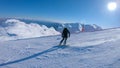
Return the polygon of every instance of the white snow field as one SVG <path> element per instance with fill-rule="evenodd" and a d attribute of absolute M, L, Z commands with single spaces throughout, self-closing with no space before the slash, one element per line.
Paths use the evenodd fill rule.
<path fill-rule="evenodd" d="M 0 44 L 0 68 L 120 68 L 120 28 L 115 28 L 117 29 L 110 29 L 101 31 L 91 32 L 85 32 L 77 34 L 71 34 L 71 36 L 68 40 L 67 46 L 58 46 L 59 43 L 61 39 L 61 36 L 52 36 L 36 38 L 26 39 L 17 40 L 1 41 Z"/>

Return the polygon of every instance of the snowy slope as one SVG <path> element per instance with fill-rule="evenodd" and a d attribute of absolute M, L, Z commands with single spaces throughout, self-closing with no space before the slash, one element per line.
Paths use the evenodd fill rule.
<path fill-rule="evenodd" d="M 56 46 L 58 45 L 60 40 L 61 40 L 60 36 L 53 36 L 38 38 L 25 39 L 21 40 L 8 41 L 0 42 L 0 68 L 120 68 L 120 32 L 120 28 L 116 28 L 118 29 L 113 29 L 101 31 L 93 32 L 88 32 L 76 34 L 72 34 L 68 41 L 67 46 Z"/>

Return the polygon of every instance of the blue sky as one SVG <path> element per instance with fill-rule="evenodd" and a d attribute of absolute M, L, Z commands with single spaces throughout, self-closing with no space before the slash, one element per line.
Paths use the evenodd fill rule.
<path fill-rule="evenodd" d="M 43 19 L 57 21 L 69 23 L 70 22 L 80 22 L 90 24 L 96 24 L 101 26 L 105 28 L 115 27 L 119 27 L 120 25 L 120 1 L 118 0 L 0 0 L 0 17 L 15 17 L 26 18 Z M 117 9 L 113 11 L 109 11 L 107 8 L 107 4 L 112 1 L 115 1 L 118 5 L 117 4 Z"/>

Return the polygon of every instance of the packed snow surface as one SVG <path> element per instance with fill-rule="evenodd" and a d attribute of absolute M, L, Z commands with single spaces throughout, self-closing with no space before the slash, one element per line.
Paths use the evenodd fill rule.
<path fill-rule="evenodd" d="M 71 36 L 67 41 L 67 45 L 65 46 L 58 46 L 59 43 L 61 39 L 61 36 L 52 36 L 37 38 L 25 39 L 17 40 L 1 41 L 0 44 L 0 68 L 120 68 L 120 28 L 115 28 L 117 29 L 110 29 L 101 31 L 91 32 L 87 32 L 76 34 L 71 34 Z"/>

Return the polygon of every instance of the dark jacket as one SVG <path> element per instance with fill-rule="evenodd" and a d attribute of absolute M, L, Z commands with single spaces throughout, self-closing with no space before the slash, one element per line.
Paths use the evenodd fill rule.
<path fill-rule="evenodd" d="M 62 33 L 62 37 L 67 38 L 68 38 L 68 33 L 70 38 L 70 33 L 68 29 L 66 28 L 65 27 Z"/>

